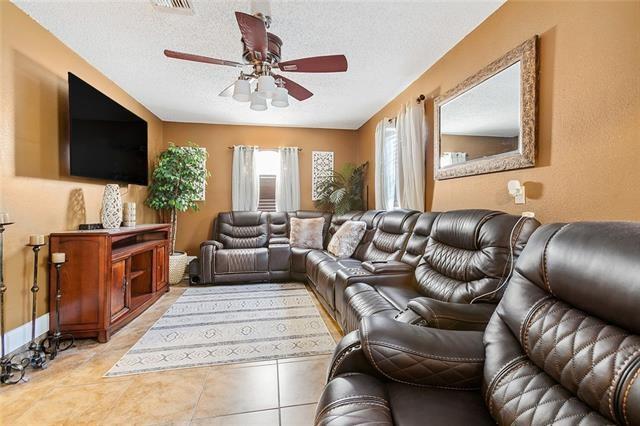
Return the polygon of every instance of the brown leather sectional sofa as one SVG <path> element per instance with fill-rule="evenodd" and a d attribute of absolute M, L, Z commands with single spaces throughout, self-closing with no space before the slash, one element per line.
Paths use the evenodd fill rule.
<path fill-rule="evenodd" d="M 398 210 L 386 212 L 371 210 L 364 212 L 352 212 L 342 215 L 305 211 L 287 213 L 231 212 L 220 213 L 214 223 L 213 240 L 202 242 L 198 271 L 194 276 L 198 283 L 239 283 L 295 279 L 309 282 L 326 309 L 346 332 L 357 329 L 361 319 L 367 316 L 398 317 L 408 322 L 429 324 L 460 316 L 455 326 L 466 329 L 483 329 L 503 291 L 500 285 L 531 234 L 540 225 L 536 220 L 488 210 L 468 210 L 439 213 Z M 367 229 L 352 258 L 338 259 L 327 251 L 296 248 L 289 245 L 289 221 L 291 217 L 308 218 L 325 217 L 324 240 L 325 249 L 336 230 L 347 220 L 365 221 Z"/>
<path fill-rule="evenodd" d="M 640 425 L 640 227 L 640 223 L 598 223 L 553 224 L 540 227 L 532 236 L 520 256 L 502 299 L 484 331 L 458 330 L 446 321 L 433 321 L 426 327 L 390 319 L 382 315 L 364 316 L 356 330 L 343 338 L 334 354 L 328 381 L 317 407 L 315 424 L 338 426 L 370 424 L 383 425 L 601 425 L 607 424 Z M 467 256 L 472 243 L 459 233 L 464 227 L 445 227 L 443 233 L 437 228 L 431 236 L 453 238 Z M 457 294 L 462 300 L 469 300 L 465 290 Z M 429 286 L 433 290 L 447 287 Z"/>

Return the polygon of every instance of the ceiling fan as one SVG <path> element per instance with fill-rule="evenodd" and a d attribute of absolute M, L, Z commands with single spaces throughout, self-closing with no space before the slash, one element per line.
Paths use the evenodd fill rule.
<path fill-rule="evenodd" d="M 221 92 L 219 96 L 229 96 L 233 91 L 233 99 L 242 102 L 251 102 L 250 109 L 262 111 L 267 109 L 266 99 L 271 99 L 271 105 L 278 107 L 288 107 L 288 94 L 300 101 L 304 101 L 314 95 L 309 90 L 282 75 L 274 73 L 274 69 L 284 72 L 322 73 L 345 72 L 348 68 L 346 57 L 342 55 L 317 56 L 281 62 L 281 53 L 282 39 L 266 30 L 270 27 L 271 17 L 260 13 L 253 15 L 240 12 L 234 12 L 236 17 L 242 37 L 241 41 L 243 47 L 242 62 L 231 61 L 169 50 L 164 51 L 165 56 L 172 58 L 197 62 L 241 68 L 239 79 Z M 257 79 L 257 90 L 251 93 L 251 83 Z M 249 66 L 253 67 L 249 73 L 241 70 Z"/>

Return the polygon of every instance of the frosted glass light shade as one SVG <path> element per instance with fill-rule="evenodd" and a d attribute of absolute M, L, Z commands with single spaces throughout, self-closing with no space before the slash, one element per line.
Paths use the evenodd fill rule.
<path fill-rule="evenodd" d="M 265 75 L 258 77 L 258 91 L 263 97 L 268 98 L 272 98 L 276 90 L 275 80 L 272 76 Z"/>
<path fill-rule="evenodd" d="M 272 106 L 284 108 L 289 106 L 288 97 L 288 93 L 287 89 L 282 87 L 278 87 L 276 90 L 271 103 Z"/>
<path fill-rule="evenodd" d="M 249 80 L 245 80 L 239 79 L 234 83 L 233 99 L 240 102 L 249 102 L 251 99 L 251 89 Z"/>
<path fill-rule="evenodd" d="M 251 100 L 250 109 L 257 111 L 263 111 L 267 110 L 267 105 L 266 98 L 261 95 L 261 94 L 257 92 L 253 92 L 251 96 Z"/>

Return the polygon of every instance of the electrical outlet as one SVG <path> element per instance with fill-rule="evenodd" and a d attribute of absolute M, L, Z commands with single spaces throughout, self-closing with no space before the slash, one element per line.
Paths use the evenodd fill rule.
<path fill-rule="evenodd" d="M 533 218 L 535 218 L 535 212 L 525 211 L 520 214 L 524 217 Z"/>

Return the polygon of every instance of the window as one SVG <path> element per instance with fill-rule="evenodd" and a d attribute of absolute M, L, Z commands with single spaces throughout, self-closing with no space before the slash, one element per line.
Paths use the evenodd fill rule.
<path fill-rule="evenodd" d="M 274 150 L 259 150 L 257 156 L 257 168 L 259 179 L 259 194 L 258 211 L 276 212 L 276 178 L 279 173 L 280 160 L 280 156 L 278 152 Z"/>
<path fill-rule="evenodd" d="M 387 198 L 384 204 L 388 209 L 392 209 L 399 208 L 399 198 L 397 188 L 397 182 L 399 174 L 398 163 L 398 146 L 397 131 L 395 126 L 390 125 L 385 128 L 385 131 L 383 145 L 383 177 L 385 192 Z"/>

